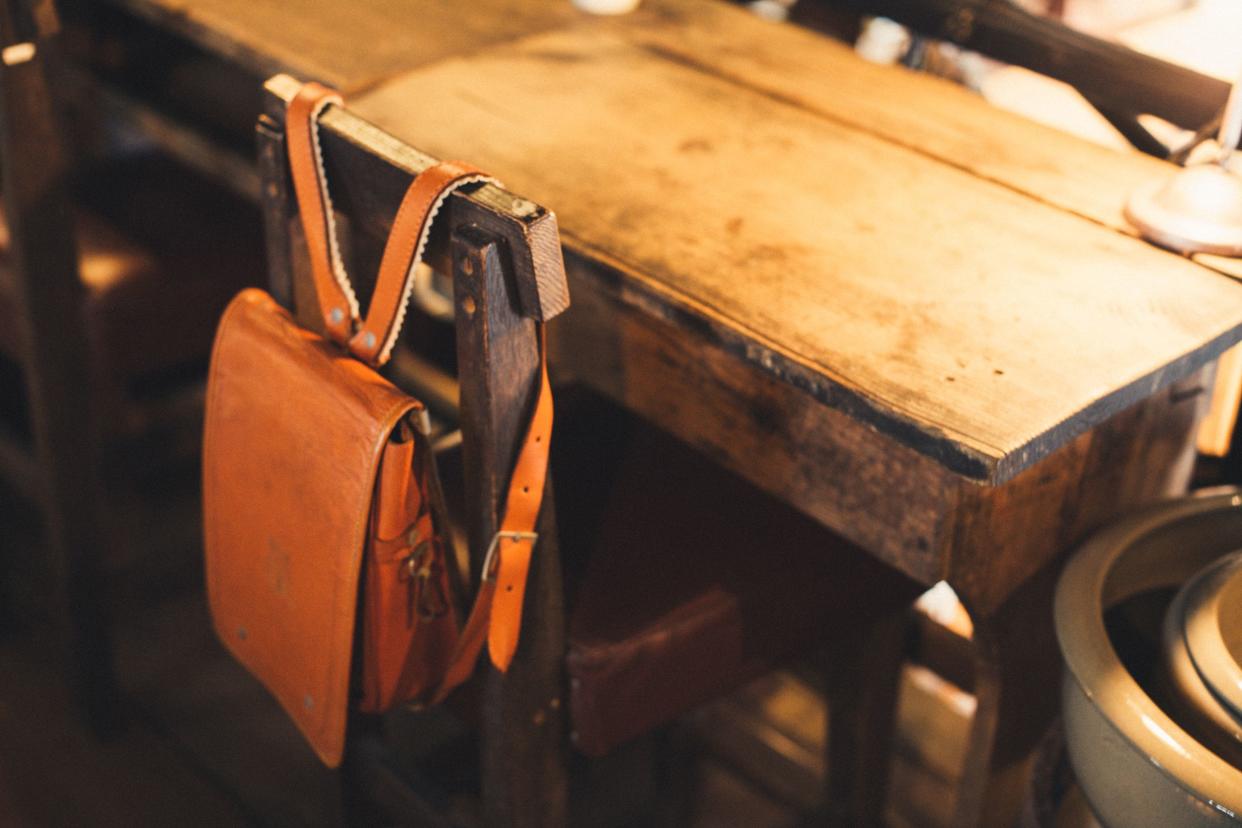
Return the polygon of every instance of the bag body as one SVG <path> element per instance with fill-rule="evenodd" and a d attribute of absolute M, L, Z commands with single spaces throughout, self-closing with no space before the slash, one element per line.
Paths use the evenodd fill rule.
<path fill-rule="evenodd" d="M 447 591 L 447 568 L 417 464 L 426 462 L 427 442 L 417 428 L 423 406 L 331 343 L 303 329 L 263 291 L 252 288 L 236 296 L 222 318 L 212 356 L 204 444 L 204 514 L 208 600 L 217 633 L 231 653 L 269 688 L 327 765 L 338 765 L 343 747 L 360 582 L 366 560 L 363 657 L 360 666 L 363 708 L 376 713 L 415 696 L 437 681 L 457 635 L 453 612 L 418 613 L 405 561 L 420 543 L 439 557 L 435 562 Z"/>
<path fill-rule="evenodd" d="M 453 564 L 443 539 L 448 536 L 438 484 L 432 485 L 436 471 L 425 433 L 412 426 L 408 415 L 391 435 L 381 458 L 362 578 L 360 633 L 361 662 L 358 666 L 358 709 L 365 713 L 382 713 L 404 702 L 426 698 L 442 678 L 453 656 L 459 626 L 450 568 Z"/>

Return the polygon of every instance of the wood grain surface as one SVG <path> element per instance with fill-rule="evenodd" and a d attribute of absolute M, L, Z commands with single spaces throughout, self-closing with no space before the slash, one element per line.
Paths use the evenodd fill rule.
<path fill-rule="evenodd" d="M 456 54 L 490 46 L 575 19 L 580 15 L 567 0 L 493 0 L 463 3 L 452 0 L 355 0 L 345 3 L 328 0 L 283 0 L 277 3 L 254 0 L 113 0 L 114 5 L 125 7 L 187 37 L 215 53 L 226 56 L 261 76 L 287 71 L 330 84 L 346 91 L 359 89 L 401 71 Z"/>
<path fill-rule="evenodd" d="M 1100 150 L 1059 135 L 1066 159 L 1059 170 L 1022 155 L 1051 141 L 1051 132 L 995 110 L 944 84 L 862 64 L 839 47 L 806 33 L 736 20 L 718 3 L 655 4 L 623 21 L 589 21 L 413 71 L 352 100 L 353 109 L 397 136 L 432 153 L 470 158 L 541 203 L 557 206 L 567 247 L 600 266 L 600 278 L 625 279 L 631 300 L 649 312 L 706 330 L 715 341 L 824 403 L 840 408 L 969 478 L 1000 483 L 1118 411 L 1189 373 L 1242 335 L 1242 289 L 1211 270 L 1141 243 L 1121 229 L 1117 206 L 1131 183 L 1167 168 L 1122 154 L 1100 163 Z M 721 63 L 746 59 L 770 68 L 734 78 Z M 810 66 L 802 76 L 786 67 L 800 59 Z"/>
<path fill-rule="evenodd" d="M 1136 151 L 1118 152 L 988 105 L 969 89 L 923 74 L 857 60 L 847 46 L 793 25 L 757 25 L 752 16 L 724 3 L 696 3 L 691 14 L 677 15 L 680 0 L 665 0 L 645 18 L 634 18 L 631 36 L 758 91 L 866 131 L 1102 225 L 1136 236 L 1138 232 L 1123 219 L 1122 208 L 1126 198 L 1137 186 L 1175 171 L 1173 166 Z M 1194 260 L 1227 274 L 1242 278 L 1242 260 L 1204 254 Z"/>

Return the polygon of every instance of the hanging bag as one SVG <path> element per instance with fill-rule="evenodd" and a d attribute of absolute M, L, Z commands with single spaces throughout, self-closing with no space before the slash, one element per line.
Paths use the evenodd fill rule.
<path fill-rule="evenodd" d="M 473 608 L 462 627 L 454 596 L 447 528 L 427 435 L 425 407 L 377 373 L 396 343 L 419 261 L 436 213 L 455 189 L 491 179 L 468 165 L 448 161 L 429 168 L 414 178 L 395 217 L 365 319 L 342 263 L 318 138 L 318 116 L 340 96 L 317 84 L 305 84 L 288 106 L 286 128 L 289 160 L 325 336 L 304 329 L 266 293 L 255 288 L 241 292 L 226 309 L 218 328 L 209 373 L 203 461 L 206 574 L 210 610 L 217 634 L 231 653 L 273 693 L 326 765 L 336 767 L 342 758 L 348 707 L 377 714 L 409 701 L 436 703 L 471 675 L 485 639 L 493 665 L 507 671 L 519 638 L 522 603 L 546 474 L 553 408 L 544 361 L 537 403 L 508 488 L 501 530 L 490 547 Z"/>

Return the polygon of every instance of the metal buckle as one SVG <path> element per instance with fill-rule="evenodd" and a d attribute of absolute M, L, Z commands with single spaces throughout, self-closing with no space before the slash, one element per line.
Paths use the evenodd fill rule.
<path fill-rule="evenodd" d="M 497 532 L 493 537 L 486 552 L 482 572 L 482 581 L 491 581 L 494 575 L 493 570 L 496 554 L 498 550 L 500 540 L 504 538 L 515 540 L 525 540 L 538 541 L 538 532 L 502 531 Z"/>

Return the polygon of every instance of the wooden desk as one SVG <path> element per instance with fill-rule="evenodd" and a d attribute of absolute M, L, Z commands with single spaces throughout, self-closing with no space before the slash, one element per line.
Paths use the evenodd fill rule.
<path fill-rule="evenodd" d="M 977 712 L 958 811 L 959 824 L 1003 825 L 1015 815 L 1028 754 L 1057 707 L 1057 664 L 1048 604 L 1058 559 L 1086 532 L 1133 504 L 1185 489 L 1208 377 L 1200 370 L 1242 336 L 1242 288 L 1223 275 L 1237 265 L 1213 258 L 1192 262 L 1138 242 L 1121 221 L 1120 206 L 1132 187 L 1167 169 L 1143 157 L 1113 153 L 1007 115 L 942 82 L 858 62 L 846 48 L 790 27 L 768 24 L 721 3 L 648 0 L 640 12 L 617 20 L 571 16 L 395 75 L 350 99 L 354 110 L 423 150 L 480 164 L 513 188 L 559 211 L 575 305 L 553 328 L 554 362 L 562 379 L 589 382 L 927 584 L 948 579 L 975 620 Z M 202 43 L 239 43 L 237 26 L 197 16 Z M 276 69 L 310 68 L 283 44 L 264 57 Z M 355 77 L 349 61 L 310 70 L 330 80 Z M 359 44 L 378 30 L 364 27 L 341 38 Z M 405 17 L 394 12 L 388 31 L 405 31 Z"/>
<path fill-rule="evenodd" d="M 1000 825 L 1015 812 L 1025 755 L 1056 706 L 1056 661 L 1047 609 L 1053 561 L 1085 532 L 1124 507 L 1185 488 L 1203 383 L 1194 372 L 1242 334 L 1242 288 L 1206 267 L 1154 249 L 1128 235 L 1118 211 L 1131 187 L 1164 169 L 1139 157 L 1111 154 L 1006 115 L 943 83 L 861 63 L 841 46 L 715 4 L 647 4 L 643 12 L 618 21 L 590 20 L 414 70 L 352 100 L 357 112 L 432 154 L 467 157 L 498 174 L 509 186 L 557 209 L 570 259 L 574 307 L 554 328 L 556 366 L 653 419 L 917 578 L 950 581 L 976 620 L 979 705 L 958 816 L 962 824 Z"/>
<path fill-rule="evenodd" d="M 570 4 L 561 0 L 490 0 L 486 3 L 459 3 L 448 0 L 352 0 L 346 4 L 321 0 L 288 0 L 284 2 L 255 2 L 251 0 L 115 0 L 114 5 L 122 6 L 171 31 L 191 39 L 212 53 L 227 57 L 242 68 L 263 78 L 281 71 L 319 80 L 347 92 L 363 89 L 404 70 L 447 57 L 497 45 L 510 39 L 561 25 L 580 16 Z"/>

